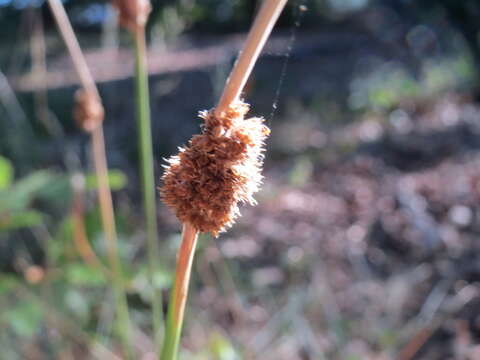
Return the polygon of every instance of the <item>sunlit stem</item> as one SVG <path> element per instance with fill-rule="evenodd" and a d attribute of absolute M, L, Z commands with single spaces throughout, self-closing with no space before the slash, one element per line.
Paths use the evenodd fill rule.
<path fill-rule="evenodd" d="M 183 323 L 186 302 L 187 298 L 192 266 L 198 235 L 198 231 L 191 225 L 187 223 L 183 225 L 182 238 L 182 242 L 177 257 L 176 270 L 173 289 L 170 296 L 170 300 L 167 318 L 165 338 L 160 360 L 176 360 L 178 356 L 178 351 Z"/>

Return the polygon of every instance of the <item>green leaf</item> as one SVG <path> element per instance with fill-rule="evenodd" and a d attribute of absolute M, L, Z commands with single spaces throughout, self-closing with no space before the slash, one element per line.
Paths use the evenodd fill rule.
<path fill-rule="evenodd" d="M 31 200 L 38 194 L 38 192 L 47 187 L 55 181 L 55 176 L 51 173 L 47 171 L 37 171 L 18 181 L 7 191 L 2 191 L 0 194 L 0 211 L 20 211 L 26 208 Z"/>
<path fill-rule="evenodd" d="M 127 177 L 122 171 L 118 170 L 110 170 L 108 173 L 108 179 L 111 190 L 115 191 L 123 189 L 127 183 Z M 90 174 L 86 176 L 86 185 L 87 189 L 92 190 L 98 188 L 98 180 L 96 174 Z"/>
<path fill-rule="evenodd" d="M 13 166 L 9 160 L 5 158 L 0 156 L 0 190 L 3 190 L 9 187 L 12 181 L 14 172 Z"/>
<path fill-rule="evenodd" d="M 43 221 L 43 215 L 36 211 L 31 210 L 27 211 L 0 216 L 0 231 L 10 230 L 36 226 Z"/>
<path fill-rule="evenodd" d="M 66 175 L 55 174 L 48 186 L 43 187 L 36 192 L 35 195 L 42 199 L 47 200 L 50 202 L 55 201 L 59 202 L 63 204 L 68 203 L 71 195 L 71 186 L 70 181 L 68 176 Z"/>
<path fill-rule="evenodd" d="M 106 284 L 106 278 L 104 273 L 99 269 L 87 266 L 83 264 L 78 263 L 68 265 L 65 269 L 65 274 L 67 281 L 73 285 L 88 286 L 100 286 Z"/>
<path fill-rule="evenodd" d="M 9 275 L 4 275 L 0 277 L 0 295 L 3 295 L 8 293 L 17 286 L 18 282 L 17 278 L 13 276 Z"/>

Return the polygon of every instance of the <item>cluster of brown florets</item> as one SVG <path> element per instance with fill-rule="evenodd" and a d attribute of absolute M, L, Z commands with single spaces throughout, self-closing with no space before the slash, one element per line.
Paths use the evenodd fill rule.
<path fill-rule="evenodd" d="M 180 148 L 179 154 L 170 158 L 163 177 L 163 186 L 160 191 L 163 200 L 176 214 L 183 223 L 188 222 L 201 232 L 209 232 L 216 236 L 230 226 L 239 215 L 238 203 L 245 203 L 256 204 L 252 194 L 258 191 L 262 179 L 261 170 L 263 161 L 264 141 L 271 131 L 263 124 L 264 118 L 244 118 L 249 109 L 248 104 L 237 102 L 221 115 L 216 114 L 214 109 L 207 112 L 201 112 L 199 116 L 205 120 L 202 133 L 193 137 L 186 148 Z"/>
<path fill-rule="evenodd" d="M 113 0 L 112 3 L 117 8 L 119 15 L 119 23 L 123 26 L 131 31 L 135 31 L 139 27 L 145 26 L 149 15 L 151 11 L 151 7 L 150 0 Z"/>
<path fill-rule="evenodd" d="M 94 93 L 87 91 L 83 89 L 79 89 L 75 94 L 75 102 L 73 114 L 78 127 L 87 132 L 91 132 L 92 131 L 99 126 L 100 126 L 104 118 L 104 110 L 100 100 L 98 96 Z"/>

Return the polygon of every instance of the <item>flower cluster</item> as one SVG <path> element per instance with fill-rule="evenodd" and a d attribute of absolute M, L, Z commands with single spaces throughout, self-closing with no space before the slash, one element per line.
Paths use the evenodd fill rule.
<path fill-rule="evenodd" d="M 228 110 L 220 114 L 216 114 L 214 109 L 207 112 L 201 112 L 199 116 L 205 120 L 202 133 L 193 137 L 186 148 L 180 148 L 179 154 L 170 158 L 163 177 L 163 186 L 160 191 L 163 200 L 176 214 L 181 221 L 190 223 L 198 230 L 202 232 L 209 232 L 216 236 L 231 226 L 239 215 L 238 203 L 245 203 L 256 204 L 252 194 L 258 191 L 262 178 L 261 172 L 263 160 L 264 142 L 270 131 L 264 124 L 264 118 L 244 118 L 249 109 L 248 105 L 240 101 L 231 105 Z"/>
<path fill-rule="evenodd" d="M 74 118 L 79 128 L 87 132 L 91 132 L 101 124 L 104 118 L 104 110 L 100 100 L 96 94 L 86 91 L 80 88 L 75 94 L 75 103 L 73 112 Z"/>
<path fill-rule="evenodd" d="M 133 32 L 139 27 L 145 26 L 149 15 L 151 11 L 151 7 L 150 0 L 113 0 L 113 4 L 117 9 L 119 13 L 119 23 L 124 27 L 128 29 Z"/>

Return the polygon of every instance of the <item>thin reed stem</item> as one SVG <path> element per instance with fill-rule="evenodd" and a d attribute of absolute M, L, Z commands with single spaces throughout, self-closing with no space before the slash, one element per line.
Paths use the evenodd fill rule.
<path fill-rule="evenodd" d="M 73 192 L 73 196 L 71 212 L 71 217 L 73 225 L 73 238 L 75 246 L 80 256 L 85 263 L 102 271 L 105 275 L 110 277 L 112 275 L 99 259 L 91 246 L 86 233 L 84 218 L 84 201 L 85 181 L 83 176 L 79 174 L 74 174 L 71 179 L 71 184 Z"/>
<path fill-rule="evenodd" d="M 243 49 L 238 58 L 225 86 L 223 93 L 215 110 L 216 114 L 220 115 L 228 109 L 238 99 L 258 57 L 266 41 L 287 0 L 265 0 L 248 35 Z M 166 334 L 161 355 L 161 360 L 176 360 L 178 356 L 178 351 L 183 323 L 184 315 L 192 264 L 198 235 L 198 231 L 190 223 L 183 223 L 182 243 L 178 254 L 174 286 L 170 300 L 167 318 Z"/>
<path fill-rule="evenodd" d="M 156 352 L 160 351 L 162 334 L 163 317 L 162 304 L 162 297 L 161 290 L 155 280 L 158 274 L 159 254 L 156 213 L 156 201 L 153 156 L 150 112 L 146 47 L 145 32 L 145 26 L 138 26 L 134 33 L 136 65 L 135 70 L 135 85 L 138 139 L 140 150 L 140 157 L 144 211 L 146 218 L 147 236 L 148 258 L 150 283 L 152 288 L 152 305 L 154 338 L 155 348 Z"/>
<path fill-rule="evenodd" d="M 82 51 L 80 47 L 75 34 L 62 3 L 60 0 L 48 0 L 49 5 L 56 21 L 61 34 L 66 45 L 73 63 L 82 85 L 87 92 L 96 94 L 99 99 L 99 93 L 89 69 Z"/>
<path fill-rule="evenodd" d="M 121 340 L 125 357 L 129 359 L 133 358 L 133 352 L 131 344 L 131 325 L 130 321 L 126 294 L 118 249 L 118 240 L 116 230 L 114 213 L 111 192 L 108 180 L 108 170 L 105 149 L 105 143 L 102 124 L 101 123 L 91 132 L 92 148 L 95 169 L 98 180 L 98 194 L 102 223 L 105 237 L 108 259 L 112 273 L 113 290 L 114 294 L 117 318 L 117 325 Z M 85 91 L 96 96 L 97 100 L 101 104 L 99 93 L 81 50 L 74 32 L 62 3 L 60 0 L 48 0 L 51 9 L 61 34 L 70 54 L 73 63 Z"/>
<path fill-rule="evenodd" d="M 264 0 L 260 10 L 248 35 L 243 49 L 240 54 L 228 79 L 221 97 L 215 111 L 219 115 L 223 112 L 233 103 L 239 98 L 244 87 L 258 58 L 260 53 L 266 42 L 281 12 L 286 4 L 287 0 Z"/>
<path fill-rule="evenodd" d="M 169 307 L 167 316 L 166 333 L 160 360 L 175 360 L 177 359 L 185 308 L 194 254 L 198 237 L 198 231 L 191 225 L 187 223 L 183 225 L 181 246 L 178 253 L 175 276 L 174 287 L 171 293 Z"/>
<path fill-rule="evenodd" d="M 124 348 L 125 356 L 129 359 L 133 359 L 133 352 L 131 344 L 131 328 L 126 294 L 118 249 L 118 244 L 111 193 L 108 181 L 108 170 L 106 160 L 103 130 L 103 126 L 98 126 L 92 133 L 92 146 L 95 170 L 98 178 L 98 193 L 102 222 L 105 234 L 108 260 L 111 268 L 114 294 L 118 321 L 118 330 L 120 334 Z"/>

